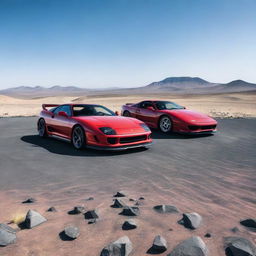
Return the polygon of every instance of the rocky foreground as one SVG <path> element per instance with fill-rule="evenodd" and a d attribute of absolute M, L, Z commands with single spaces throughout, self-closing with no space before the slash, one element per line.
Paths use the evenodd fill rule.
<path fill-rule="evenodd" d="M 91 246 L 85 246 L 84 255 L 89 256 L 97 255 L 104 256 L 118 256 L 141 255 L 160 254 L 170 256 L 200 256 L 217 255 L 212 253 L 210 248 L 206 245 L 205 240 L 213 240 L 222 235 L 209 232 L 200 237 L 193 232 L 208 224 L 200 214 L 196 212 L 182 212 L 176 206 L 163 204 L 156 205 L 152 205 L 151 211 L 161 216 L 170 215 L 176 216 L 177 224 L 190 231 L 191 235 L 174 246 L 171 239 L 167 239 L 161 234 L 155 233 L 150 247 L 142 254 L 137 252 L 133 245 L 133 239 L 130 239 L 135 231 L 142 229 L 138 216 L 143 219 L 141 212 L 140 207 L 145 205 L 147 199 L 143 197 L 136 198 L 131 198 L 124 192 L 120 191 L 112 196 L 113 202 L 109 206 L 117 217 L 120 215 L 125 217 L 119 228 L 122 232 L 122 236 L 116 236 L 115 240 L 111 241 L 102 248 L 98 248 L 98 254 L 88 248 Z M 40 233 L 40 227 L 52 221 L 54 214 L 58 214 L 60 210 L 54 206 L 50 207 L 44 212 L 31 209 L 41 204 L 35 198 L 28 198 L 20 204 L 29 205 L 30 209 L 27 211 L 26 216 L 11 220 L 7 223 L 0 224 L 0 255 L 13 255 L 11 249 L 8 254 L 1 254 L 4 247 L 11 247 L 16 244 L 23 243 L 19 240 L 19 236 L 26 230 L 37 229 Z M 231 235 L 222 238 L 223 255 L 230 256 L 256 256 L 256 247 L 253 240 L 256 230 L 256 218 L 247 218 L 249 219 L 237 220 L 237 225 L 229 230 Z M 101 216 L 100 211 L 100 207 L 91 209 L 83 205 L 76 205 L 64 214 L 82 220 L 89 225 L 93 225 L 104 224 L 105 216 Z M 81 227 L 75 221 L 63 227 L 59 226 L 59 233 L 55 235 L 64 243 L 73 243 L 82 236 Z M 237 235 L 242 228 L 252 237 L 250 239 Z M 83 200 L 87 203 L 94 200 L 93 196 Z M 176 236 L 175 231 L 170 227 L 168 232 L 172 232 L 172 236 Z M 52 236 L 51 225 L 49 225 L 48 231 L 48 235 Z M 33 252 L 26 255 L 43 255 L 45 254 Z M 163 233 L 167 230 L 164 225 L 162 225 Z M 115 233 L 111 233 L 111 237 L 115 237 Z M 43 241 L 45 238 L 43 235 L 40 239 Z M 48 219 L 44 216 L 48 212 Z M 29 240 L 30 235 L 28 231 L 27 235 Z M 94 240 L 97 244 L 97 235 Z M 56 250 L 56 256 L 60 254 Z M 170 224 L 166 222 L 166 227 Z"/>

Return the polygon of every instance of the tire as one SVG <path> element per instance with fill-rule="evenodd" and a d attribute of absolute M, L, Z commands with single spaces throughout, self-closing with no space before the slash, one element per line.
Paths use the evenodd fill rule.
<path fill-rule="evenodd" d="M 47 137 L 48 136 L 46 126 L 45 120 L 41 118 L 40 120 L 39 118 L 37 125 L 38 135 L 43 138 L 43 137 Z"/>
<path fill-rule="evenodd" d="M 81 149 L 85 146 L 85 134 L 83 128 L 81 126 L 77 125 L 77 127 L 76 125 L 72 131 L 72 139 L 71 137 L 73 147 L 76 149 L 80 150 Z"/>
<path fill-rule="evenodd" d="M 129 111 L 125 110 L 123 113 L 123 116 L 127 117 L 131 117 L 131 115 Z"/>
<path fill-rule="evenodd" d="M 172 130 L 172 121 L 170 117 L 166 116 L 162 116 L 159 121 L 159 128 L 161 132 L 166 133 L 171 132 Z"/>

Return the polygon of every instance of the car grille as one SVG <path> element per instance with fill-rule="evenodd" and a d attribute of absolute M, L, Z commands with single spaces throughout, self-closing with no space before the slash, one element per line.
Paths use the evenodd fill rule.
<path fill-rule="evenodd" d="M 131 143 L 145 140 L 147 139 L 147 135 L 141 135 L 141 136 L 125 137 L 120 138 L 120 144 L 129 143 Z"/>
<path fill-rule="evenodd" d="M 187 127 L 191 130 L 200 130 L 198 129 L 203 130 L 207 130 L 212 129 L 213 131 L 216 127 L 216 125 L 208 125 L 204 126 L 189 126 Z"/>

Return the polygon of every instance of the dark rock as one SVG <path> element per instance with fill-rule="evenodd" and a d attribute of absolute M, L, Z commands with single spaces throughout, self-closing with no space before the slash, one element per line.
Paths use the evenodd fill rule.
<path fill-rule="evenodd" d="M 49 212 L 57 212 L 56 208 L 55 207 L 51 207 L 46 211 Z"/>
<path fill-rule="evenodd" d="M 116 242 L 111 243 L 103 249 L 100 255 L 101 256 L 128 256 L 131 254 L 132 250 L 132 244 L 128 237 L 126 236 L 124 236 L 115 241 Z"/>
<path fill-rule="evenodd" d="M 138 216 L 140 214 L 139 209 L 138 207 L 132 207 L 126 206 L 122 209 L 124 210 L 120 213 L 120 215 L 131 216 Z"/>
<path fill-rule="evenodd" d="M 135 199 L 131 198 L 128 200 L 132 202 L 137 201 Z"/>
<path fill-rule="evenodd" d="M 256 219 L 246 219 L 241 221 L 240 220 L 240 224 L 248 228 L 252 231 L 256 232 Z"/>
<path fill-rule="evenodd" d="M 125 192 L 120 191 L 116 193 L 113 197 L 125 197 L 127 196 L 123 193 Z"/>
<path fill-rule="evenodd" d="M 85 212 L 85 207 L 81 206 L 75 206 L 73 210 L 72 208 L 72 210 L 68 212 L 68 214 L 73 215 L 80 214 Z"/>
<path fill-rule="evenodd" d="M 88 211 L 85 213 L 84 214 L 85 219 L 98 219 L 99 218 L 97 210 L 92 210 Z"/>
<path fill-rule="evenodd" d="M 184 227 L 191 229 L 196 229 L 200 226 L 202 221 L 202 217 L 197 213 L 185 213 L 184 212 L 183 217 L 178 223 L 180 224 L 185 226 Z"/>
<path fill-rule="evenodd" d="M 7 225 L 5 224 L 0 224 L 0 246 L 6 246 L 8 245 L 16 242 L 16 231 Z"/>
<path fill-rule="evenodd" d="M 111 207 L 116 208 L 122 208 L 126 205 L 125 204 L 121 199 L 114 199 L 114 202 L 112 206 L 111 204 Z"/>
<path fill-rule="evenodd" d="M 147 253 L 152 254 L 156 254 L 164 252 L 167 250 L 167 244 L 166 239 L 159 235 L 155 237 L 151 248 L 147 251 Z"/>
<path fill-rule="evenodd" d="M 205 244 L 201 238 L 197 236 L 194 236 L 182 242 L 175 247 L 171 253 L 166 256 L 207 256 L 208 254 L 208 250 Z"/>
<path fill-rule="evenodd" d="M 70 227 L 66 227 L 64 230 L 65 235 L 71 239 L 75 239 L 79 236 L 80 232 L 79 233 L 79 228 L 72 226 L 68 226 Z"/>
<path fill-rule="evenodd" d="M 145 200 L 145 198 L 143 197 L 141 197 L 137 200 Z"/>
<path fill-rule="evenodd" d="M 21 203 L 25 204 L 30 203 L 35 203 L 36 201 L 37 200 L 33 198 L 29 198 L 27 199 Z"/>
<path fill-rule="evenodd" d="M 244 238 L 240 237 L 226 237 L 225 240 L 225 252 L 227 256 L 255 256 L 256 254 L 256 248 L 254 244 L 248 240 Z"/>
<path fill-rule="evenodd" d="M 33 210 L 29 210 L 27 214 L 24 222 L 24 226 L 29 229 L 30 229 L 39 225 L 47 221 L 45 217 L 44 217 L 39 213 Z"/>
<path fill-rule="evenodd" d="M 92 219 L 88 221 L 88 224 L 96 224 L 98 219 Z"/>
<path fill-rule="evenodd" d="M 122 228 L 124 230 L 129 230 L 137 228 L 137 225 L 135 220 L 127 220 L 123 223 Z"/>
<path fill-rule="evenodd" d="M 137 201 L 137 202 L 133 205 L 138 206 L 142 205 L 142 202 Z"/>
<path fill-rule="evenodd" d="M 230 230 L 234 233 L 239 232 L 239 228 L 237 227 L 235 227 Z"/>
<path fill-rule="evenodd" d="M 92 197 L 90 197 L 84 200 L 89 201 L 91 201 L 95 199 Z"/>
<path fill-rule="evenodd" d="M 158 212 L 159 213 L 178 213 L 179 211 L 175 206 L 169 205 L 156 205 L 158 206 L 154 206 L 154 210 Z"/>
<path fill-rule="evenodd" d="M 206 233 L 204 237 L 209 238 L 211 238 L 211 234 L 210 233 Z"/>

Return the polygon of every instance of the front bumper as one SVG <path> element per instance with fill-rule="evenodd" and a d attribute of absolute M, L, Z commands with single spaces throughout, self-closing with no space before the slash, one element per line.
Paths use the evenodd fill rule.
<path fill-rule="evenodd" d="M 121 151 L 131 149 L 143 147 L 148 147 L 152 145 L 152 142 L 147 142 L 143 143 L 129 145 L 121 146 L 114 147 L 112 145 L 111 147 L 107 146 L 103 146 L 89 145 L 86 146 L 87 148 L 99 150 L 112 151 Z"/>

